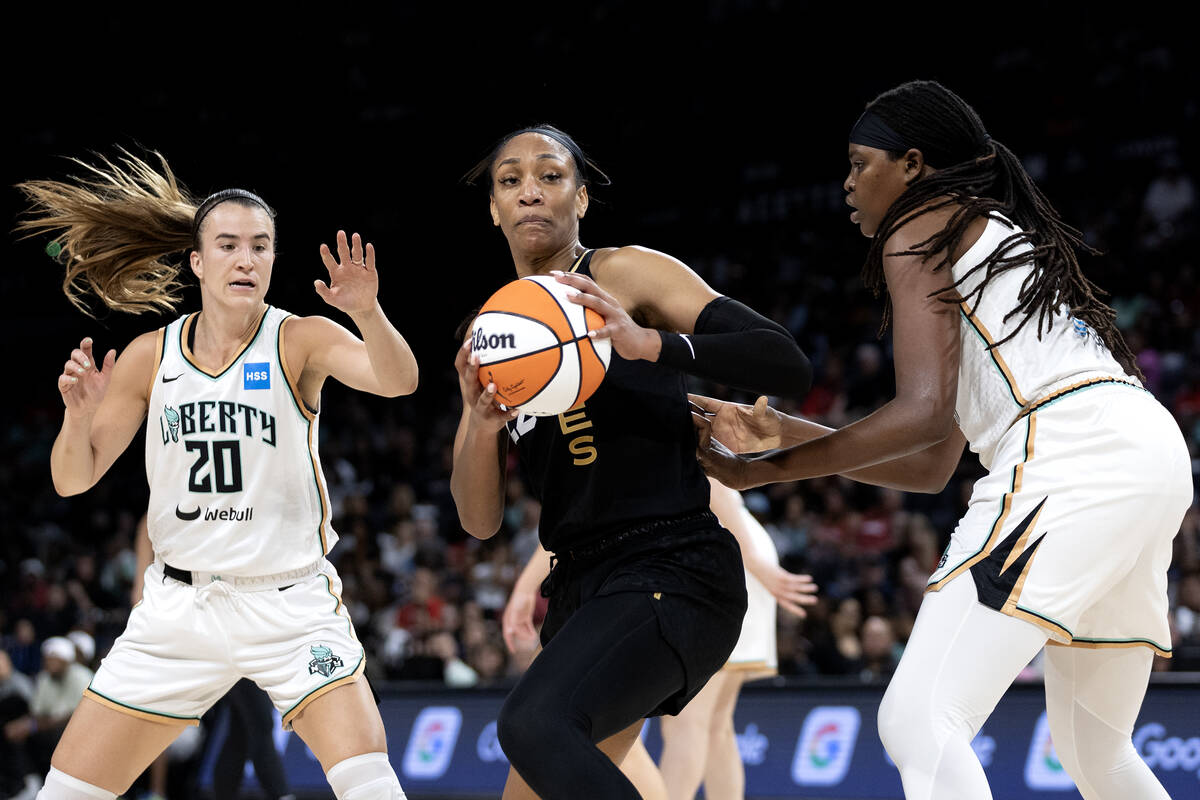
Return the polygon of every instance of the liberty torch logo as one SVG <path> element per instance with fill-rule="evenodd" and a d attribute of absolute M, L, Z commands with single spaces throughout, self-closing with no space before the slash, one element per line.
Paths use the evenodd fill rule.
<path fill-rule="evenodd" d="M 329 647 L 322 645 L 317 645 L 309 648 L 314 659 L 309 663 L 309 674 L 319 673 L 326 677 L 330 676 L 335 670 L 344 666 L 343 661 L 340 657 L 335 655 Z"/>
<path fill-rule="evenodd" d="M 167 443 L 168 435 L 171 442 L 178 442 L 179 438 L 180 416 L 177 410 L 170 406 L 164 406 L 164 415 L 167 424 L 167 428 L 163 430 L 163 444 Z"/>

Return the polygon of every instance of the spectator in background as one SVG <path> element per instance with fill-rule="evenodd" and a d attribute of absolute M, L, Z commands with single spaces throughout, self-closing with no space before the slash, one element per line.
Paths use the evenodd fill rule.
<path fill-rule="evenodd" d="M 1190 218 L 1196 208 L 1196 189 L 1191 177 L 1182 171 L 1182 162 L 1178 154 L 1172 152 L 1163 156 L 1159 164 L 1159 173 L 1150 183 L 1142 202 L 1142 216 L 1140 224 L 1143 233 L 1142 246 L 1149 250 L 1156 250 L 1180 240 L 1191 226 Z"/>
<path fill-rule="evenodd" d="M 12 662 L 5 651 L 0 650 L 0 734 L 0 797 L 31 797 L 40 784 L 28 765 L 23 739 L 9 735 L 9 723 L 27 718 L 34 690 L 33 682 L 26 676 L 13 668 Z"/>
<path fill-rule="evenodd" d="M 861 668 L 859 672 L 860 678 L 865 682 L 885 681 L 890 678 L 899 661 L 896 649 L 896 640 L 892 625 L 887 619 L 879 616 L 870 616 L 863 623 L 860 636 L 861 642 Z"/>
<path fill-rule="evenodd" d="M 18 618 L 14 625 L 13 633 L 5 640 L 4 649 L 10 658 L 15 669 L 28 676 L 36 674 L 41 668 L 41 653 L 37 643 L 36 630 L 31 620 L 27 618 Z"/>
<path fill-rule="evenodd" d="M 92 678 L 92 670 L 76 662 L 76 646 L 66 637 L 52 637 L 44 641 L 41 650 L 44 668 L 37 677 L 34 691 L 27 714 L 6 724 L 5 735 L 10 742 L 24 742 L 31 762 L 30 767 L 35 775 L 45 774 L 50 768 L 50 757 L 71 715 L 80 701 Z"/>

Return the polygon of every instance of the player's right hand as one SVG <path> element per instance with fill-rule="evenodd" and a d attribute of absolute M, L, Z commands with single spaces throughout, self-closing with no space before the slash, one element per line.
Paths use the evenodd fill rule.
<path fill-rule="evenodd" d="M 509 653 L 527 652 L 536 648 L 539 643 L 539 638 L 533 624 L 533 618 L 536 602 L 536 595 L 520 591 L 513 591 L 502 613 L 502 634 Z"/>
<path fill-rule="evenodd" d="M 767 396 L 760 396 L 753 406 L 723 401 L 690 393 L 688 397 L 692 407 L 693 420 L 698 427 L 710 427 L 711 435 L 735 453 L 751 453 L 775 449 L 781 447 L 781 419 L 778 411 L 769 407 Z"/>
<path fill-rule="evenodd" d="M 518 411 L 503 409 L 496 397 L 496 388 L 494 383 L 490 383 L 485 387 L 481 386 L 478 378 L 479 368 L 479 356 L 472 351 L 470 338 L 460 347 L 455 360 L 464 407 L 470 410 L 470 422 L 489 432 L 499 432 L 507 422 L 517 418 Z"/>
<path fill-rule="evenodd" d="M 105 356 L 102 364 L 98 365 L 93 355 L 93 341 L 88 337 L 81 341 L 79 348 L 73 350 L 58 379 L 58 386 L 67 410 L 75 414 L 92 415 L 97 410 L 107 390 L 111 378 L 116 357 L 116 350 L 110 350 Z"/>

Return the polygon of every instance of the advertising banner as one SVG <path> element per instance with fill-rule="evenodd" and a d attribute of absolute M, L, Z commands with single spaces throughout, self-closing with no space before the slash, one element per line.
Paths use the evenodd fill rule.
<path fill-rule="evenodd" d="M 738 743 L 746 771 L 747 798 L 823 798 L 827 800 L 901 800 L 899 776 L 878 739 L 875 714 L 883 692 L 879 687 L 787 688 L 751 684 L 744 689 L 734 717 Z M 466 797 L 498 797 L 509 766 L 496 736 L 496 717 L 505 693 L 501 690 L 399 692 L 384 690 L 380 708 L 388 733 L 393 763 L 409 798 Z M 1046 718 L 1041 686 L 1014 686 L 972 743 L 997 798 L 1073 800 L 1080 797 L 1057 755 Z M 1134 731 L 1133 744 L 1173 797 L 1200 797 L 1200 686 L 1153 685 Z M 328 792 L 320 766 L 297 737 L 279 730 L 277 740 L 294 792 Z M 656 759 L 662 748 L 657 720 L 651 720 L 643 733 L 648 749 Z M 224 731 L 218 723 L 206 757 L 201 781 L 210 785 L 215 746 Z"/>

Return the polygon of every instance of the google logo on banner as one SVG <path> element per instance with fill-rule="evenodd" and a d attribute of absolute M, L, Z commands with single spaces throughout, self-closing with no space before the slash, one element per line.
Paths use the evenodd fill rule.
<path fill-rule="evenodd" d="M 860 713 L 856 708 L 847 706 L 821 706 L 813 709 L 807 717 L 801 731 L 792 765 L 792 777 L 795 784 L 828 786 L 840 783 L 848 772 L 861 721 Z"/>
<path fill-rule="evenodd" d="M 450 706 L 424 707 L 414 722 L 403 760 L 403 772 L 408 778 L 435 779 L 445 774 L 454 751 L 462 721 L 461 713 L 458 708 Z"/>
<path fill-rule="evenodd" d="M 1067 791 L 1075 788 L 1075 784 L 1064 768 L 1056 753 L 1051 737 L 1047 716 L 1044 711 L 1038 718 L 1026 760 L 1025 777 L 1028 788 L 1038 790 L 1056 790 Z"/>

